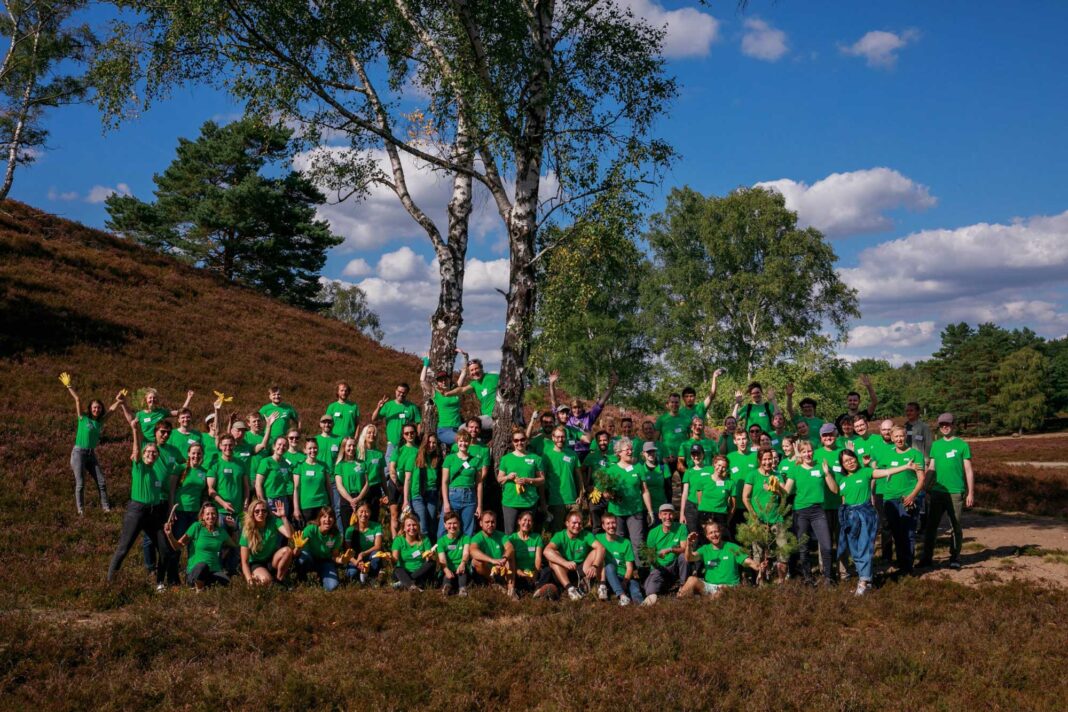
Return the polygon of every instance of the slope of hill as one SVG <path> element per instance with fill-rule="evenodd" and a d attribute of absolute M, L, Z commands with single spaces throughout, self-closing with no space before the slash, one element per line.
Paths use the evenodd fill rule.
<path fill-rule="evenodd" d="M 328 594 L 312 586 L 254 591 L 241 583 L 197 596 L 186 590 L 154 594 L 133 551 L 115 586 L 103 582 L 129 492 L 128 433 L 118 418 L 107 424 L 100 451 L 116 512 L 104 514 L 88 484 L 86 517 L 75 515 L 68 461 L 75 430 L 72 403 L 56 377 L 63 370 L 73 373 L 81 397 L 110 399 L 119 388 L 157 387 L 169 404 L 179 403 L 187 387 L 198 391 L 193 408 L 202 419 L 215 389 L 231 392 L 242 411 L 264 403 L 266 384 L 276 381 L 309 421 L 332 399 L 336 378 L 349 379 L 365 412 L 399 380 L 415 381 L 418 360 L 377 346 L 343 325 L 277 303 L 94 230 L 9 202 L 0 205 L 0 699 L 14 708 L 242 708 L 254 704 L 274 709 L 375 708 L 697 709 L 770 708 L 879 709 L 890 699 L 905 708 L 1058 709 L 1068 693 L 1063 644 L 1068 594 L 1063 588 L 1019 582 L 970 588 L 926 577 L 887 584 L 859 600 L 845 586 L 817 591 L 792 584 L 732 592 L 716 602 L 664 600 L 654 608 L 510 599 L 482 588 L 465 599 L 442 600 L 441 595 L 347 588 Z M 1022 557 L 967 550 L 972 557 Z"/>

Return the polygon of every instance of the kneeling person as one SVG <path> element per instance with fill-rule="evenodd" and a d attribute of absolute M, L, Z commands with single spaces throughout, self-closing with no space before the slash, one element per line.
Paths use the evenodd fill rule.
<path fill-rule="evenodd" d="M 570 599 L 577 600 L 584 598 L 578 587 L 583 584 L 588 590 L 594 581 L 598 580 L 605 550 L 600 543 L 596 542 L 592 533 L 582 528 L 582 518 L 580 512 L 570 512 L 567 517 L 564 530 L 554 535 L 544 550 L 555 579 L 566 590 Z"/>
<path fill-rule="evenodd" d="M 705 535 L 709 542 L 694 551 L 688 549 L 686 557 L 690 561 L 701 561 L 705 567 L 703 579 L 696 576 L 689 579 L 679 591 L 678 597 L 707 595 L 712 596 L 718 595 L 724 587 L 737 586 L 740 582 L 740 570 L 743 565 L 757 571 L 762 571 L 766 566 L 766 561 L 758 566 L 739 545 L 724 540 L 724 527 L 717 522 L 711 521 L 705 524 Z M 689 542 L 691 546 L 697 542 L 697 536 L 695 531 L 689 535 Z"/>
<path fill-rule="evenodd" d="M 633 601 L 642 602 L 642 597 L 638 581 L 633 548 L 629 540 L 618 536 L 618 519 L 615 515 L 606 513 L 602 518 L 603 533 L 596 535 L 595 539 L 604 547 L 606 553 L 604 566 L 601 574 L 602 582 L 598 588 L 598 596 L 600 600 L 608 600 L 608 587 L 610 586 L 622 607 L 628 605 Z"/>

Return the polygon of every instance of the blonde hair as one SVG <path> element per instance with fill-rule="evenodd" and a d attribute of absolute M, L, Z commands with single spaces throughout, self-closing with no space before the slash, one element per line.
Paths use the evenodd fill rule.
<path fill-rule="evenodd" d="M 270 517 L 270 509 L 264 499 L 254 498 L 245 512 L 243 517 L 242 526 L 242 534 L 247 543 L 248 548 L 252 553 L 256 553 L 262 548 L 264 536 L 263 530 L 256 525 L 252 512 L 257 506 L 262 504 Z"/>
<path fill-rule="evenodd" d="M 369 424 L 362 427 L 357 443 L 357 460 L 363 460 L 366 456 L 367 448 L 365 444 L 369 430 L 374 429 L 377 437 L 377 427 L 373 424 Z"/>

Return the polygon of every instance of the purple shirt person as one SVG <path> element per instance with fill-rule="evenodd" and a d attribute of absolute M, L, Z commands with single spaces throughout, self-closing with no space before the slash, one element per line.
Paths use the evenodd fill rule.
<path fill-rule="evenodd" d="M 549 376 L 549 392 L 552 409 L 559 414 L 562 410 L 568 413 L 565 424 L 572 427 L 582 430 L 585 434 L 590 435 L 595 424 L 618 382 L 618 376 L 614 371 L 610 374 L 609 385 L 605 392 L 593 405 L 590 410 L 586 410 L 584 401 L 576 397 L 571 398 L 570 406 L 563 404 L 558 405 L 555 388 L 559 378 L 559 371 L 552 371 Z M 589 451 L 589 442 L 584 442 L 576 443 L 576 454 L 583 455 Z"/>

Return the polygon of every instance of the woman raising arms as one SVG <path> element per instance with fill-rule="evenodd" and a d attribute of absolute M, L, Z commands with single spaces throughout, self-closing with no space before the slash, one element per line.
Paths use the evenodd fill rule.
<path fill-rule="evenodd" d="M 241 550 L 241 565 L 243 576 L 248 584 L 268 585 L 275 581 L 283 581 L 294 558 L 292 549 L 284 545 L 284 541 L 292 535 L 292 530 L 285 512 L 283 500 L 276 501 L 274 513 L 269 512 L 267 502 L 260 497 L 252 501 L 243 521 L 241 537 L 239 543 Z"/>
<path fill-rule="evenodd" d="M 73 388 L 69 374 L 62 373 L 60 380 L 73 398 L 77 417 L 75 442 L 71 455 L 70 463 L 75 479 L 75 497 L 78 514 L 84 515 L 84 483 L 83 474 L 88 471 L 95 479 L 99 493 L 101 509 L 105 512 L 110 512 L 104 473 L 96 455 L 96 450 L 104 422 L 110 413 L 124 403 L 125 397 L 121 391 L 117 396 L 114 403 L 106 410 L 102 400 L 92 399 L 87 410 L 83 412 L 78 394 Z"/>

